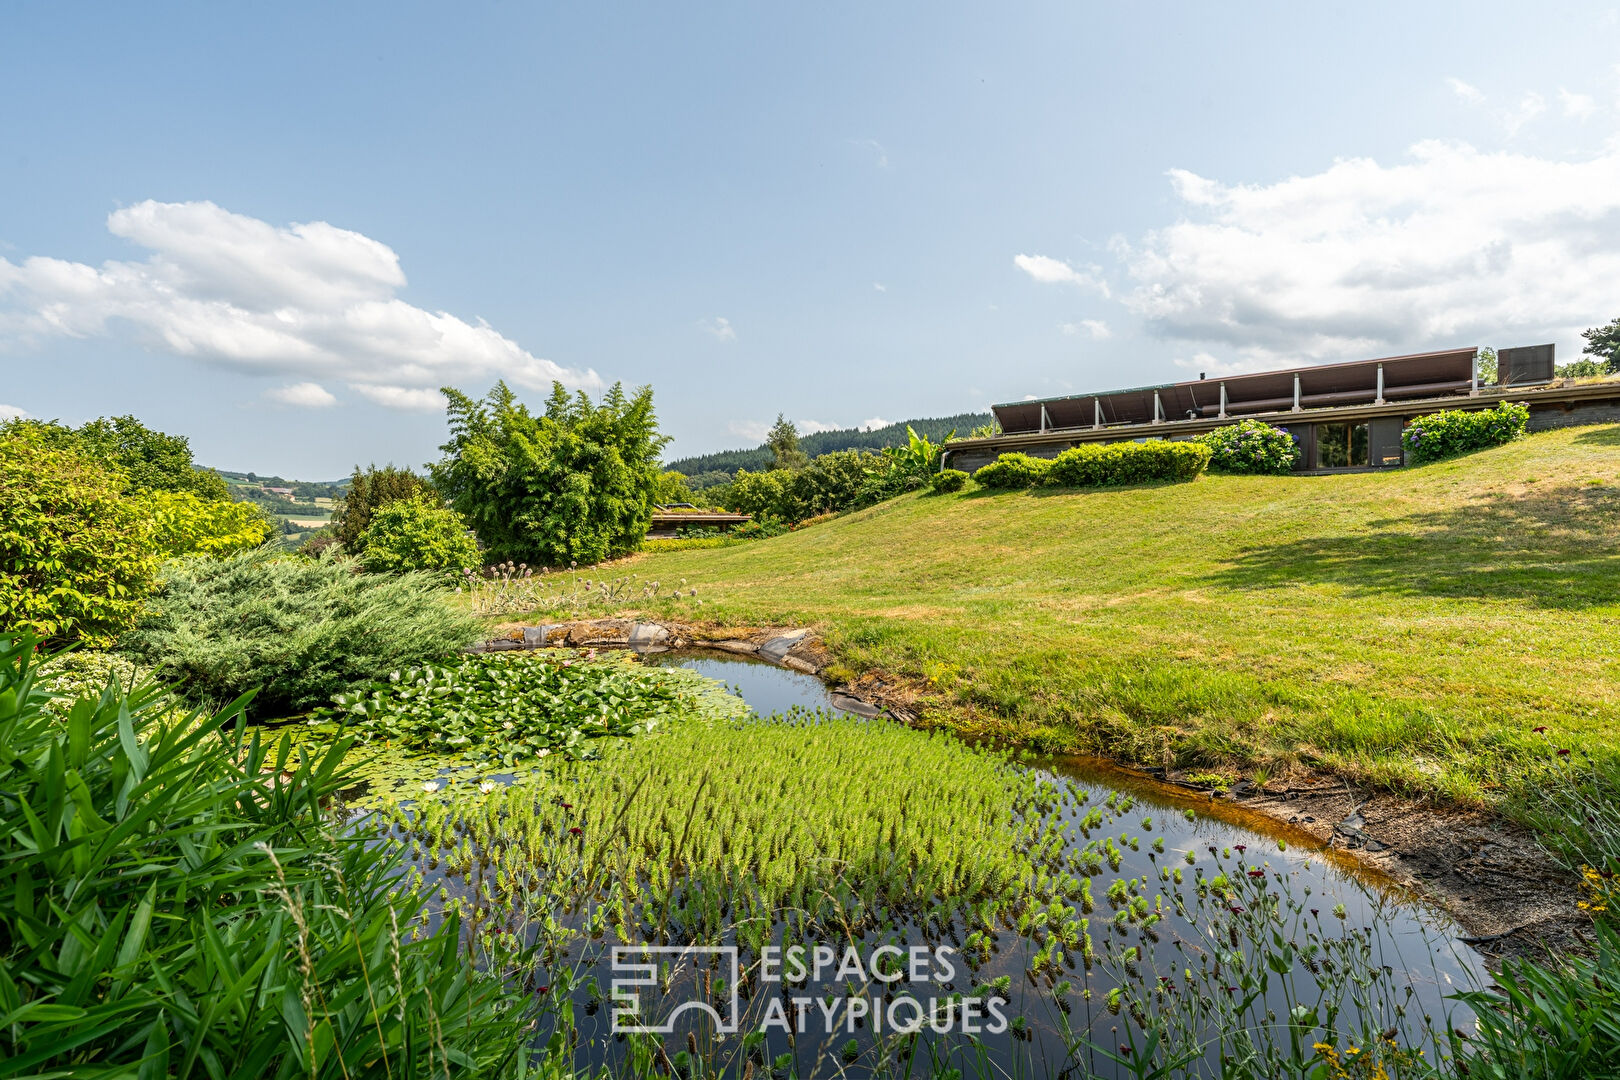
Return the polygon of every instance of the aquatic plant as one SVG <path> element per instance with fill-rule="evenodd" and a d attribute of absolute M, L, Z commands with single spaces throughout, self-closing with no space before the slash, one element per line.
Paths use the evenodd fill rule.
<path fill-rule="evenodd" d="M 686 678 L 669 670 L 640 666 L 628 655 L 591 656 L 570 653 L 485 653 L 396 671 L 353 692 L 336 695 L 331 704 L 312 711 L 308 723 L 318 732 L 348 735 L 363 743 L 377 742 L 456 756 L 469 761 L 511 766 L 529 763 L 555 752 L 579 759 L 596 754 L 593 739 L 641 735 L 694 706 Z"/>

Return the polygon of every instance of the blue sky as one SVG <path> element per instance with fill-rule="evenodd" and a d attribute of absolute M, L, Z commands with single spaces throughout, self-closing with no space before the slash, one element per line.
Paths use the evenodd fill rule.
<path fill-rule="evenodd" d="M 652 383 L 672 456 L 748 444 L 779 411 L 811 428 L 978 410 L 993 401 L 1440 347 L 1558 341 L 1561 359 L 1579 353 L 1579 329 L 1620 315 L 1620 13 L 1599 5 L 1040 5 L 6 4 L 0 19 L 0 351 L 2 411 L 70 420 L 124 411 L 191 438 L 201 460 L 223 467 L 327 478 L 369 461 L 419 464 L 434 457 L 445 426 L 432 389 L 447 382 L 477 394 L 503 376 L 536 401 L 553 375 L 577 386 Z"/>

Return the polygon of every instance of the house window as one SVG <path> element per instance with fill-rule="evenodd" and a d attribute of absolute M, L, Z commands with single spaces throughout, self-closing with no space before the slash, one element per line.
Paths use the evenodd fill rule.
<path fill-rule="evenodd" d="M 1316 428 L 1317 444 L 1317 467 L 1322 468 L 1344 468 L 1368 465 L 1368 426 L 1364 424 L 1318 424 Z"/>

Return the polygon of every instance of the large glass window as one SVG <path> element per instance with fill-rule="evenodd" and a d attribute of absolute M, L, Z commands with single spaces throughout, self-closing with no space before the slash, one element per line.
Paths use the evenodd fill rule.
<path fill-rule="evenodd" d="M 1368 426 L 1364 424 L 1317 424 L 1316 428 L 1317 450 L 1317 467 L 1322 468 L 1342 468 L 1368 465 Z"/>

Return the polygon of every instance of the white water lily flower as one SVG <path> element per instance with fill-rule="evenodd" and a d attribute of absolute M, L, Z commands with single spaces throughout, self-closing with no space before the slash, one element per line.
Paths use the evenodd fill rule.
<path fill-rule="evenodd" d="M 495 782 L 486 780 L 479 784 L 479 791 L 484 794 L 488 794 L 494 791 L 498 786 Z"/>
<path fill-rule="evenodd" d="M 542 748 L 537 751 L 537 756 L 542 758 L 548 756 L 550 752 L 549 749 Z"/>
<path fill-rule="evenodd" d="M 429 781 L 422 784 L 423 791 L 428 794 L 432 794 L 438 791 L 441 785 L 435 781 Z"/>

